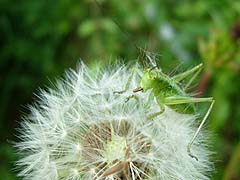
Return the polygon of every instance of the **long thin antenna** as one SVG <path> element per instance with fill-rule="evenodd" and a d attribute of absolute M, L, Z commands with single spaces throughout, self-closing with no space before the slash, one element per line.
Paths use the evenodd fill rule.
<path fill-rule="evenodd" d="M 139 59 L 145 70 L 146 69 L 147 69 L 146 59 L 150 62 L 152 66 L 157 66 L 157 63 L 153 63 L 153 59 L 156 59 L 154 58 L 156 57 L 152 58 L 152 54 L 151 56 L 150 53 L 149 53 L 144 49 L 139 47 L 136 42 L 128 32 L 123 29 L 125 28 L 122 28 L 121 24 L 118 23 L 118 21 L 116 21 L 112 16 L 111 20 L 115 23 L 119 30 L 123 33 L 124 37 L 132 43 L 137 51 L 138 51 L 139 57 Z M 102 6 L 98 0 L 94 0 L 96 4 L 102 15 L 104 14 L 103 9 L 102 11 Z"/>
<path fill-rule="evenodd" d="M 122 28 L 121 24 L 117 23 L 119 22 L 117 21 L 112 17 L 111 19 L 116 25 L 121 32 L 122 32 L 126 39 L 131 41 L 131 43 L 133 43 L 136 49 L 137 48 L 138 48 L 137 44 L 127 31 L 126 31 Z M 94 0 L 96 4 L 102 15 L 104 14 L 103 9 L 102 11 L 102 6 L 98 0 Z"/>

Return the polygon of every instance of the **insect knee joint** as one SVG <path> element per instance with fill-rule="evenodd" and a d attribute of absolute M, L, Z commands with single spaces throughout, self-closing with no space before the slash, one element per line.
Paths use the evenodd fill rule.
<path fill-rule="evenodd" d="M 187 149 L 188 155 L 192 158 L 194 158 L 197 162 L 198 160 L 198 158 L 191 153 L 191 145 L 193 144 L 188 144 Z"/>

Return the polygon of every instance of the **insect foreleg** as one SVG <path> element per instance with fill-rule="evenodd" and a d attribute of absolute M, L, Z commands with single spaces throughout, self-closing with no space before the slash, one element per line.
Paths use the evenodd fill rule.
<path fill-rule="evenodd" d="M 200 72 L 203 66 L 202 62 L 201 64 L 200 64 L 196 66 L 191 69 L 179 74 L 172 77 L 172 79 L 176 81 L 177 82 L 179 82 L 186 78 L 188 76 L 194 73 L 194 72 L 198 72 L 198 71 Z M 190 78 L 193 79 L 195 78 Z"/>
<path fill-rule="evenodd" d="M 133 95 L 128 96 L 125 101 L 126 102 L 127 102 L 131 99 L 133 98 L 139 102 L 139 99 L 136 95 L 132 94 Z"/>
<path fill-rule="evenodd" d="M 134 68 L 131 70 L 131 73 L 123 90 L 119 91 L 114 91 L 114 93 L 120 94 L 124 93 L 128 90 L 134 75 L 136 72 L 141 78 L 142 74 L 142 73 L 140 69 Z"/>
<path fill-rule="evenodd" d="M 162 115 L 160 114 L 164 113 L 165 109 L 164 105 L 160 105 L 160 111 L 155 113 L 150 114 L 147 118 L 147 120 L 151 120 L 158 116 L 158 115 Z"/>

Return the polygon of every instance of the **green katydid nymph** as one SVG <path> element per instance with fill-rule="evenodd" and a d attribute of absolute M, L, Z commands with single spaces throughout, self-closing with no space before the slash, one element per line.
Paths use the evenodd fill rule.
<path fill-rule="evenodd" d="M 145 92 L 151 90 L 150 98 L 155 98 L 160 108 L 160 111 L 151 115 L 148 119 L 152 119 L 157 116 L 163 113 L 165 109 L 165 105 L 169 107 L 180 113 L 185 113 L 192 114 L 196 113 L 195 103 L 211 103 L 197 130 L 188 145 L 187 149 L 188 155 L 197 160 L 199 159 L 191 153 L 191 147 L 200 131 L 203 125 L 207 119 L 212 109 L 215 100 L 211 97 L 203 98 L 198 98 L 192 97 L 186 93 L 186 90 L 200 72 L 204 64 L 199 64 L 191 69 L 184 72 L 171 77 L 164 73 L 155 65 L 149 68 L 146 67 L 146 62 L 148 61 L 152 63 L 155 60 L 144 49 L 138 48 L 139 52 L 140 52 L 139 59 L 142 63 L 144 67 L 144 73 L 139 69 L 133 69 L 133 71 L 138 73 L 141 79 L 139 86 L 133 89 L 133 95 L 128 98 L 127 100 L 133 97 L 136 97 L 135 93 L 140 92 Z M 129 78 L 124 90 L 115 92 L 121 94 L 128 90 L 133 76 L 133 72 L 132 74 Z M 187 84 L 183 86 L 180 82 L 190 76 L 192 76 Z"/>

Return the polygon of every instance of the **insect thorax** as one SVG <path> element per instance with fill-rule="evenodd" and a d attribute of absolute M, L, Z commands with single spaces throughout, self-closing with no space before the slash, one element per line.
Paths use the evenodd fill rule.
<path fill-rule="evenodd" d="M 174 80 L 167 76 L 161 75 L 156 76 L 156 72 L 154 76 L 154 73 L 146 72 L 143 76 L 141 82 L 141 87 L 142 87 L 144 91 L 149 90 L 151 90 L 159 104 L 165 104 L 164 101 L 165 98 L 170 97 L 189 97 L 189 95 L 182 90 L 182 89 Z M 184 113 L 191 114 L 195 113 L 195 107 L 194 105 L 190 103 L 185 103 L 187 104 L 181 104 L 171 105 L 167 105 L 171 108 L 180 113 Z"/>

